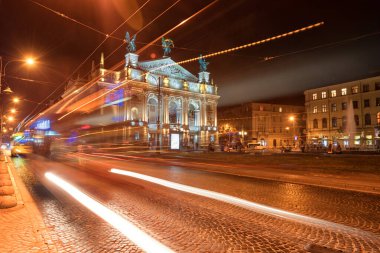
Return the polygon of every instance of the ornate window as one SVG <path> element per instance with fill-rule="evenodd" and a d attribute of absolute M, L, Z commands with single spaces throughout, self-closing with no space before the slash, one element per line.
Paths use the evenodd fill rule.
<path fill-rule="evenodd" d="M 314 129 L 318 128 L 318 119 L 314 119 L 313 122 L 313 127 Z"/>
<path fill-rule="evenodd" d="M 322 128 L 327 128 L 327 120 L 328 119 L 324 118 L 322 120 Z"/>
<path fill-rule="evenodd" d="M 155 98 L 151 98 L 148 100 L 147 107 L 148 117 L 148 121 L 150 124 L 154 124 L 157 123 L 158 117 L 158 103 L 156 99 Z"/>
<path fill-rule="evenodd" d="M 131 120 L 138 120 L 139 118 L 138 109 L 135 107 L 134 106 L 131 110 Z"/>

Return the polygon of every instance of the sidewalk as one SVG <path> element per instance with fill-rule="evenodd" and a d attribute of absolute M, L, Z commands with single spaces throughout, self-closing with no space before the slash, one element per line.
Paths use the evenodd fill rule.
<path fill-rule="evenodd" d="M 44 224 L 43 219 L 35 203 L 15 169 L 12 162 L 9 157 L 1 154 L 0 165 L 0 170 L 8 169 L 14 190 L 13 196 L 17 201 L 17 206 L 10 208 L 0 209 L 0 244 L 1 252 L 57 252 L 53 243 L 50 237 L 49 232 Z"/>

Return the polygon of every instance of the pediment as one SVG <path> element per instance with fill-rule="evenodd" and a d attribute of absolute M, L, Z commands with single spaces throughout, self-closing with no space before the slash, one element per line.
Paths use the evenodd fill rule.
<path fill-rule="evenodd" d="M 157 60 L 153 60 L 145 61 L 138 62 L 138 66 L 142 69 L 146 71 L 150 71 L 152 73 L 156 74 L 163 75 L 174 78 L 193 82 L 198 82 L 198 81 L 197 77 L 181 66 L 179 65 L 169 57 L 165 57 Z"/>

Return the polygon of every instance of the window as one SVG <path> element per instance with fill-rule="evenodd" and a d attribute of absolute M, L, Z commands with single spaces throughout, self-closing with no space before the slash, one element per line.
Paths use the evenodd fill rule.
<path fill-rule="evenodd" d="M 354 86 L 351 88 L 352 94 L 357 94 L 359 91 L 359 87 L 358 86 Z"/>
<path fill-rule="evenodd" d="M 327 105 L 322 105 L 322 112 L 327 112 Z"/>
<path fill-rule="evenodd" d="M 327 120 L 328 119 L 324 118 L 322 120 L 322 128 L 327 128 Z"/>
<path fill-rule="evenodd" d="M 281 114 L 282 110 L 282 107 L 279 107 L 279 111 Z"/>
<path fill-rule="evenodd" d="M 315 94 L 312 94 L 312 100 L 317 100 L 317 93 L 313 93 Z"/>
<path fill-rule="evenodd" d="M 318 128 L 318 121 L 319 120 L 315 119 L 313 121 L 313 128 Z"/>
<path fill-rule="evenodd" d="M 338 118 L 334 117 L 332 119 L 332 127 L 337 127 L 337 119 Z"/>
<path fill-rule="evenodd" d="M 342 110 L 346 110 L 347 108 L 347 102 L 342 102 Z"/>
<path fill-rule="evenodd" d="M 344 116 L 342 118 L 342 128 L 345 129 L 346 129 L 347 123 L 347 118 L 348 117 Z"/>
<path fill-rule="evenodd" d="M 347 88 L 342 88 L 341 91 L 341 95 L 343 96 L 347 95 Z"/>
<path fill-rule="evenodd" d="M 366 115 L 365 113 L 365 125 L 371 125 L 371 116 L 368 112 Z"/>
<path fill-rule="evenodd" d="M 354 144 L 356 145 L 360 145 L 360 135 L 355 135 L 354 140 Z"/>
<path fill-rule="evenodd" d="M 317 113 L 318 112 L 318 108 L 319 107 L 315 106 L 313 108 L 313 113 Z"/>
<path fill-rule="evenodd" d="M 380 125 L 380 112 L 378 112 L 377 115 L 377 124 Z"/>
<path fill-rule="evenodd" d="M 365 99 L 364 102 L 364 107 L 370 107 L 370 100 L 369 99 Z"/>
<path fill-rule="evenodd" d="M 377 97 L 376 100 L 376 106 L 380 106 L 380 97 Z"/>
<path fill-rule="evenodd" d="M 363 92 L 369 92 L 369 84 L 364 84 L 363 87 Z"/>
<path fill-rule="evenodd" d="M 336 90 L 331 90 L 331 97 L 336 97 Z"/>
<path fill-rule="evenodd" d="M 337 110 L 337 108 L 336 103 L 332 103 L 331 106 L 331 110 L 332 112 L 336 112 Z"/>
<path fill-rule="evenodd" d="M 380 90 L 380 82 L 376 82 L 375 85 L 375 90 Z"/>
<path fill-rule="evenodd" d="M 264 111 L 264 106 L 262 105 L 260 105 L 259 108 L 260 111 Z"/>
<path fill-rule="evenodd" d="M 325 91 L 321 93 L 321 95 L 322 99 L 327 98 L 327 91 L 326 93 Z"/>
<path fill-rule="evenodd" d="M 370 146 L 373 145 L 372 136 L 373 135 L 366 135 L 366 145 Z"/>
<path fill-rule="evenodd" d="M 359 116 L 358 115 L 354 115 L 354 119 L 356 127 L 357 126 L 359 126 Z"/>
<path fill-rule="evenodd" d="M 359 108 L 358 105 L 359 104 L 358 101 L 352 101 L 353 107 L 354 109 L 358 109 Z"/>

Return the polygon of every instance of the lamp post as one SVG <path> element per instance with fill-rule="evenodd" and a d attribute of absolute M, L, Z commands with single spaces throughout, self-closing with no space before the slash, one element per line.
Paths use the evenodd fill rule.
<path fill-rule="evenodd" d="M 289 122 L 290 121 L 292 122 L 293 134 L 293 146 L 295 146 L 295 133 L 296 135 L 295 126 L 295 118 L 294 116 L 290 116 L 289 118 Z"/>
<path fill-rule="evenodd" d="M 4 94 L 9 94 L 14 92 L 8 87 L 3 90 L 3 77 L 5 77 L 6 73 L 6 69 L 8 65 L 9 64 L 13 62 L 24 62 L 29 65 L 33 65 L 36 61 L 32 58 L 28 58 L 23 60 L 15 59 L 17 60 L 11 60 L 5 63 L 3 68 L 3 58 L 4 57 L 0 56 L 0 97 L 1 101 L 0 110 L 0 141 L 2 144 L 3 134 L 3 120 L 4 114 L 3 116 L 4 108 Z M 16 99 L 18 100 L 14 101 L 16 103 L 20 100 Z"/>

